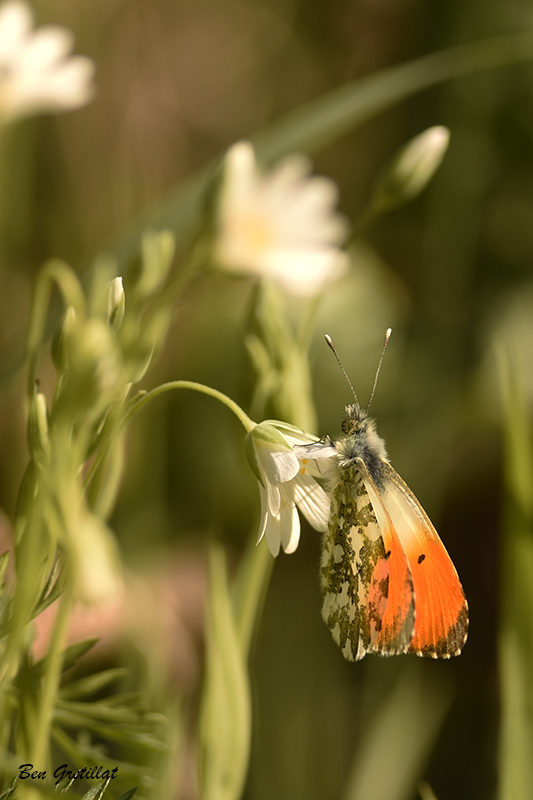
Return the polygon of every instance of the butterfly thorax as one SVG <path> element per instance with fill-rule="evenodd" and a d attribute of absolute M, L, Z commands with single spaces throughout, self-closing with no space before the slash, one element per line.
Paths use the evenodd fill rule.
<path fill-rule="evenodd" d="M 347 473 L 351 473 L 356 465 L 357 459 L 362 459 L 375 482 L 379 485 L 381 481 L 381 459 L 387 459 L 387 455 L 384 442 L 376 432 L 375 423 L 359 405 L 357 403 L 346 406 L 341 428 L 345 436 L 335 442 L 335 447 L 339 455 L 339 470 L 342 477 L 346 477 Z"/>

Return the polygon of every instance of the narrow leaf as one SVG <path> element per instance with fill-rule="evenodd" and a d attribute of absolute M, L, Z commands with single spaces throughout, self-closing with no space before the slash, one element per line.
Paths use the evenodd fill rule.
<path fill-rule="evenodd" d="M 239 644 L 227 581 L 223 549 L 213 545 L 209 553 L 210 575 L 210 592 L 207 625 L 206 679 L 203 692 L 200 737 L 202 755 L 201 794 L 203 800 L 238 800 L 245 780 L 249 755 L 251 719 L 249 689 L 244 657 Z"/>

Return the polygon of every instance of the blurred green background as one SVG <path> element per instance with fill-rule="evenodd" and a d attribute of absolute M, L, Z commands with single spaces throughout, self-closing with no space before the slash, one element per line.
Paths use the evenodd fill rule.
<path fill-rule="evenodd" d="M 496 796 L 499 705 L 497 646 L 502 479 L 501 408 L 493 343 L 504 338 L 515 353 L 530 397 L 533 389 L 533 66 L 523 65 L 487 70 L 422 92 L 338 139 L 314 156 L 315 169 L 339 183 L 342 210 L 354 223 L 365 208 L 376 173 L 404 142 L 434 123 L 451 129 L 451 147 L 430 189 L 409 206 L 380 220 L 353 246 L 351 275 L 330 289 L 320 305 L 311 356 L 320 435 L 336 436 L 349 390 L 322 337 L 331 334 L 363 405 L 369 395 L 385 328 L 394 329 L 372 409 L 392 462 L 428 510 L 456 565 L 471 608 L 471 635 L 461 658 L 441 663 L 406 657 L 347 664 L 321 621 L 318 579 L 319 535 L 306 527 L 296 554 L 278 558 L 253 652 L 254 738 L 246 798 L 401 800 L 413 797 L 418 778 L 425 777 L 438 798 L 490 798 Z M 7 131 L 1 144 L 2 195 L 0 199 L 0 346 L 3 380 L 0 401 L 0 507 L 11 517 L 26 458 L 22 372 L 11 370 L 22 345 L 32 285 L 39 266 L 50 256 L 62 257 L 83 273 L 92 258 L 181 182 L 239 138 L 245 138 L 289 110 L 351 80 L 452 45 L 533 28 L 533 8 L 529 2 L 390 0 L 43 0 L 34 4 L 39 22 L 59 22 L 75 30 L 77 50 L 96 61 L 98 94 L 90 105 L 75 113 L 26 121 Z M 205 581 L 202 553 L 208 535 L 222 538 L 236 561 L 259 518 L 258 490 L 245 460 L 241 431 L 226 409 L 204 397 L 182 395 L 161 397 L 130 430 L 123 488 L 112 522 L 127 563 L 135 574 L 168 578 L 175 616 L 161 635 L 173 640 L 165 657 L 178 663 L 146 667 L 168 683 L 168 690 L 193 698 L 201 675 L 200 623 Z M 180 378 L 203 381 L 227 393 L 247 408 L 252 377 L 243 343 L 251 301 L 251 285 L 218 274 L 198 278 L 176 305 L 171 336 L 142 387 Z M 133 637 L 147 664 L 163 656 L 148 637 Z M 51 365 L 43 358 L 39 376 L 45 393 L 52 386 Z M 188 774 L 184 799 L 195 797 L 194 777 Z"/>

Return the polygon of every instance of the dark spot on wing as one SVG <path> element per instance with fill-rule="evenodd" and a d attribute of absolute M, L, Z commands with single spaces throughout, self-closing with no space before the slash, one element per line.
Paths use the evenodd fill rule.
<path fill-rule="evenodd" d="M 420 564 L 424 561 L 426 557 L 425 554 L 420 554 L 418 558 L 418 564 Z"/>

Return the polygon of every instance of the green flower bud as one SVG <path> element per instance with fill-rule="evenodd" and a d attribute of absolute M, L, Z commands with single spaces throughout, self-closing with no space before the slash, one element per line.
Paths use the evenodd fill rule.
<path fill-rule="evenodd" d="M 65 341 L 65 360 L 68 365 L 68 375 L 60 398 L 63 408 L 68 406 L 68 412 L 75 417 L 85 414 L 91 409 L 97 414 L 116 398 L 123 384 L 120 356 L 115 335 L 107 323 L 97 318 L 93 318 L 76 327 Z"/>
<path fill-rule="evenodd" d="M 378 211 L 386 210 L 403 205 L 416 197 L 427 185 L 440 165 L 448 148 L 450 135 L 449 130 L 443 126 L 433 126 L 409 141 L 398 153 L 386 172 L 376 185 L 372 207 Z"/>
<path fill-rule="evenodd" d="M 154 293 L 164 281 L 171 267 L 175 249 L 175 239 L 170 231 L 165 230 L 160 232 L 150 231 L 145 234 L 142 241 L 142 257 L 141 276 L 135 288 L 137 293 L 141 296 L 148 296 Z"/>
<path fill-rule="evenodd" d="M 36 388 L 30 402 L 28 414 L 27 431 L 28 445 L 31 457 L 36 464 L 41 467 L 45 467 L 48 462 L 50 453 L 50 444 L 48 424 L 48 419 L 49 415 L 45 396 Z"/>
<path fill-rule="evenodd" d="M 117 276 L 108 284 L 108 322 L 113 330 L 117 331 L 121 327 L 125 312 L 125 296 L 122 278 Z"/>

